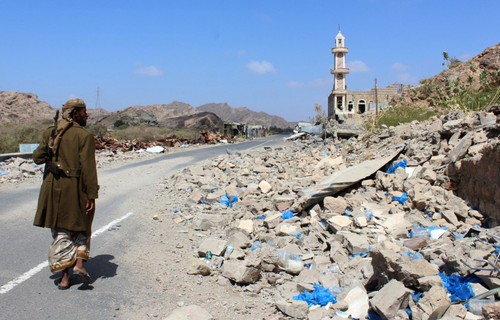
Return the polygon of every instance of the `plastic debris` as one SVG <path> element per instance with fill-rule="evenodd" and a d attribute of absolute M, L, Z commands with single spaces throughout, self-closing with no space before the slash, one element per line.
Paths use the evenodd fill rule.
<path fill-rule="evenodd" d="M 285 271 L 290 272 L 288 273 L 297 274 L 304 269 L 304 264 L 301 257 L 298 255 L 288 251 L 284 250 L 279 250 L 277 251 L 278 261 L 278 266 L 282 267 Z"/>
<path fill-rule="evenodd" d="M 478 282 L 478 280 L 472 277 L 463 277 L 457 274 L 452 274 L 449 276 L 443 273 L 439 273 L 444 286 L 447 291 L 450 295 L 451 302 L 464 301 L 469 299 L 475 295 L 469 282 Z"/>
<path fill-rule="evenodd" d="M 262 243 L 260 241 L 256 241 L 252 244 L 251 249 L 253 251 L 254 251 L 258 249 L 262 248 Z"/>
<path fill-rule="evenodd" d="M 402 204 L 404 204 L 406 202 L 407 198 L 407 193 L 405 192 L 404 191 L 400 197 L 394 196 L 393 195 L 391 201 L 397 201 L 401 203 Z"/>
<path fill-rule="evenodd" d="M 294 300 L 299 300 L 307 302 L 309 306 L 317 305 L 324 306 L 330 303 L 336 303 L 337 301 L 334 295 L 327 289 L 323 287 L 317 283 L 313 283 L 314 289 L 313 291 L 304 291 L 293 297 Z"/>
<path fill-rule="evenodd" d="M 238 196 L 229 196 L 228 194 L 224 194 L 220 199 L 220 203 L 228 207 L 232 208 L 233 204 L 237 202 L 238 202 Z"/>
<path fill-rule="evenodd" d="M 294 213 L 290 210 L 285 210 L 287 211 L 282 212 L 282 219 L 285 220 L 290 219 L 290 218 L 294 217 Z"/>
<path fill-rule="evenodd" d="M 392 163 L 387 170 L 386 173 L 392 174 L 395 173 L 396 169 L 402 167 L 400 168 L 406 169 L 407 161 L 405 160 L 403 160 L 396 163 L 397 164 Z"/>
<path fill-rule="evenodd" d="M 424 259 L 423 255 L 420 253 L 404 252 L 402 252 L 402 254 L 407 256 L 411 258 L 412 260 L 423 259 Z"/>
<path fill-rule="evenodd" d="M 148 147 L 146 150 L 147 152 L 152 153 L 163 153 L 165 149 L 164 147 L 160 146 L 154 146 L 152 147 Z"/>

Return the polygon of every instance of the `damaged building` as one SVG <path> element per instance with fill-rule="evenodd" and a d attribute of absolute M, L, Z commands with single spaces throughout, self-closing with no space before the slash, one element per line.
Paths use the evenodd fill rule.
<path fill-rule="evenodd" d="M 348 90 L 347 81 L 347 76 L 349 73 L 349 68 L 347 68 L 346 59 L 348 49 L 345 45 L 345 38 L 339 30 L 335 40 L 335 47 L 331 49 L 334 56 L 334 68 L 329 71 L 334 76 L 333 87 L 332 91 L 328 97 L 328 118 L 342 119 L 351 118 L 356 114 L 373 113 L 388 108 L 390 101 L 396 97 L 401 96 L 404 88 L 409 87 L 398 83 L 390 85 L 386 87 L 378 88 L 375 81 L 375 87 L 368 91 L 358 90 Z"/>

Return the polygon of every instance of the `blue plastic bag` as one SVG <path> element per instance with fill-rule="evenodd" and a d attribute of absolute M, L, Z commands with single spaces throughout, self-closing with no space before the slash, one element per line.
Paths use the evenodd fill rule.
<path fill-rule="evenodd" d="M 404 191 L 400 197 L 392 196 L 392 201 L 397 201 L 401 203 L 402 204 L 404 204 L 406 201 L 407 197 L 407 193 L 405 192 Z"/>
<path fill-rule="evenodd" d="M 334 295 L 327 289 L 323 287 L 317 283 L 313 283 L 314 289 L 313 291 L 305 291 L 300 293 L 292 298 L 295 300 L 299 300 L 307 302 L 309 306 L 317 305 L 324 306 L 330 303 L 336 303 L 337 301 Z"/>
<path fill-rule="evenodd" d="M 407 162 L 406 160 L 402 160 L 397 163 L 396 164 L 392 163 L 387 170 L 386 173 L 392 174 L 395 173 L 396 169 L 401 167 L 401 168 L 405 169 L 406 167 Z"/>
<path fill-rule="evenodd" d="M 228 207 L 232 208 L 232 207 L 234 203 L 238 202 L 238 196 L 229 196 L 228 194 L 224 194 L 220 199 L 220 203 Z"/>
<path fill-rule="evenodd" d="M 452 274 L 449 276 L 443 273 L 439 273 L 444 286 L 447 291 L 450 295 L 451 302 L 464 301 L 469 299 L 475 295 L 469 282 L 476 282 L 477 280 L 470 278 L 464 278 L 457 274 Z"/>
<path fill-rule="evenodd" d="M 290 210 L 289 209 L 283 212 L 282 213 L 282 219 L 285 220 L 289 219 L 293 217 L 294 217 L 294 213 Z"/>

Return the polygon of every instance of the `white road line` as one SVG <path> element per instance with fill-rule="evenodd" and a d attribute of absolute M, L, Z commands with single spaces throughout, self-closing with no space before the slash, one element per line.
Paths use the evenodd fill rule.
<path fill-rule="evenodd" d="M 4 294 L 8 292 L 18 285 L 27 280 L 42 270 L 46 267 L 48 267 L 48 263 L 49 262 L 45 261 L 15 279 L 0 287 L 0 294 Z M 129 212 L 122 217 L 115 220 L 97 230 L 92 233 L 92 238 L 94 238 L 107 230 L 118 223 L 124 220 L 133 214 L 133 212 Z"/>

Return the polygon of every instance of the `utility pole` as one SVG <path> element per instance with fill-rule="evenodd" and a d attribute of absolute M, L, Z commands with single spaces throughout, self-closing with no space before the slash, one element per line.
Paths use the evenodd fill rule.
<path fill-rule="evenodd" d="M 375 89 L 375 102 L 376 116 L 378 116 L 378 101 L 377 84 L 377 78 L 375 78 L 374 91 Z"/>
<path fill-rule="evenodd" d="M 97 109 L 101 108 L 100 101 L 100 90 L 98 86 L 97 91 L 96 100 L 95 109 Z"/>

